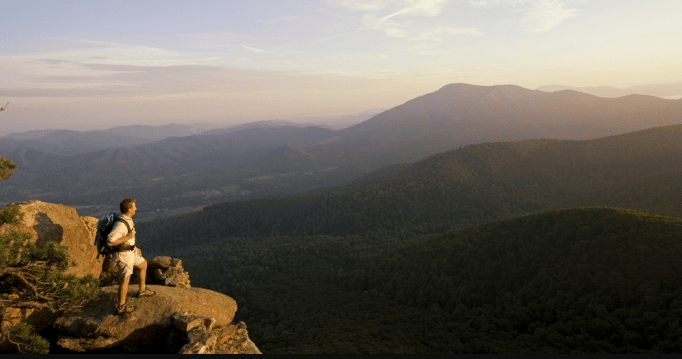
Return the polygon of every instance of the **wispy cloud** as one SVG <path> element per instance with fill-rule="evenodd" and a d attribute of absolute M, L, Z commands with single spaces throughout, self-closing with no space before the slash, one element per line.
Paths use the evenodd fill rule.
<path fill-rule="evenodd" d="M 366 29 L 383 32 L 386 36 L 396 38 L 414 41 L 431 41 L 438 42 L 443 41 L 444 36 L 466 35 L 483 36 L 482 32 L 475 28 L 460 28 L 452 26 L 435 26 L 427 21 L 420 21 L 419 18 L 433 18 L 442 15 L 444 7 L 448 4 L 448 0 L 381 0 L 371 1 L 345 0 L 335 0 L 334 5 L 353 11 L 364 13 L 363 20 Z"/>
<path fill-rule="evenodd" d="M 551 30 L 563 22 L 564 20 L 578 15 L 578 10 L 570 7 L 571 3 L 589 1 L 587 0 L 471 0 L 467 3 L 474 7 L 510 7 L 516 9 L 511 12 L 522 15 L 519 17 L 520 25 L 526 32 L 546 32 Z"/>
<path fill-rule="evenodd" d="M 46 64 L 53 65 L 67 64 L 71 62 L 69 61 L 57 59 L 39 59 L 38 61 Z"/>
<path fill-rule="evenodd" d="M 390 0 L 378 0 L 374 1 L 362 0 L 329 0 L 330 3 L 336 6 L 348 9 L 354 11 L 377 11 L 385 9 L 391 2 Z"/>
<path fill-rule="evenodd" d="M 245 45 L 241 45 L 241 47 L 251 52 L 256 53 L 257 53 L 261 54 L 266 52 L 265 50 L 256 48 L 249 46 Z"/>
<path fill-rule="evenodd" d="M 241 69 L 225 66 L 191 65 L 167 66 L 142 66 L 89 63 L 68 62 L 68 67 L 54 71 L 44 70 L 53 60 L 46 63 L 33 64 L 44 67 L 31 67 L 31 75 L 21 77 L 11 83 L 4 83 L 0 95 L 11 97 L 64 97 L 139 96 L 172 94 L 194 92 L 230 93 L 262 89 L 268 78 L 290 78 L 297 73 L 278 71 L 268 71 Z M 67 63 L 60 60 L 61 65 Z"/>
<path fill-rule="evenodd" d="M 439 42 L 443 40 L 441 36 L 448 35 L 464 35 L 479 36 L 483 36 L 483 33 L 477 29 L 473 28 L 458 28 L 444 27 L 433 30 L 424 32 L 420 34 L 421 38 L 416 38 L 419 40 L 427 40 Z"/>
<path fill-rule="evenodd" d="M 525 29 L 530 32 L 545 32 L 550 30 L 557 26 L 565 19 L 576 16 L 578 10 L 566 8 L 565 2 L 560 1 L 545 0 L 536 2 L 525 16 L 522 23 Z"/>
<path fill-rule="evenodd" d="M 214 56 L 216 54 L 211 54 L 192 52 L 192 53 L 170 50 L 158 47 L 134 45 L 114 42 L 81 39 L 59 38 L 52 38 L 48 37 L 47 39 L 68 42 L 76 42 L 85 45 L 80 48 L 56 51 L 43 54 L 43 59 L 57 59 L 65 63 L 70 62 L 85 62 L 89 60 L 97 63 L 108 64 L 143 66 L 164 66 L 193 65 L 200 64 L 208 57 Z"/>
<path fill-rule="evenodd" d="M 442 7 L 446 4 L 446 0 L 422 0 L 420 1 L 408 1 L 409 5 L 394 12 L 382 18 L 382 20 L 387 20 L 394 17 L 402 15 L 419 16 L 436 16 L 441 13 Z"/>

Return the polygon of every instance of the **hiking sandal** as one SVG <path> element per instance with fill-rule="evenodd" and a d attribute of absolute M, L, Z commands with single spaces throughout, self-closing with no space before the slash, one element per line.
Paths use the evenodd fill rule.
<path fill-rule="evenodd" d="M 127 305 L 126 303 L 123 304 L 118 306 L 117 309 L 117 314 L 120 315 L 125 313 L 129 313 L 135 310 L 135 307 L 131 305 Z"/>
<path fill-rule="evenodd" d="M 154 291 L 152 291 L 146 288 L 144 291 L 140 292 L 138 292 L 137 297 L 139 298 L 148 296 L 152 296 L 156 294 L 156 292 Z"/>

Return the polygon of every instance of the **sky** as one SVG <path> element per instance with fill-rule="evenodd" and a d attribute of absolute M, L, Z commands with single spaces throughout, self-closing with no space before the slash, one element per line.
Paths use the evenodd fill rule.
<path fill-rule="evenodd" d="M 682 0 L 262 0 L 190 1 L 0 0 L 0 106 L 11 103 L 0 115 L 0 134 L 52 128 L 91 130 L 125 125 L 209 122 L 230 125 L 261 120 L 351 114 L 370 109 L 393 107 L 452 83 L 487 85 L 513 84 L 532 89 L 548 84 L 626 87 L 647 84 L 682 82 L 680 63 L 682 56 Z"/>

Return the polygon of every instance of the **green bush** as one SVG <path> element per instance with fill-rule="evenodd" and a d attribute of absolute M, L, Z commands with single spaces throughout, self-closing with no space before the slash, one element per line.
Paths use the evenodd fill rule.
<path fill-rule="evenodd" d="M 12 337 L 11 342 L 17 346 L 17 351 L 21 353 L 32 354 L 48 354 L 50 344 L 46 339 L 35 333 L 33 327 L 25 323 L 21 323 L 8 329 L 8 334 Z"/>
<path fill-rule="evenodd" d="M 18 224 L 23 217 L 23 213 L 19 213 L 19 208 L 17 204 L 13 204 L 5 207 L 0 210 L 0 225 L 5 223 L 12 224 Z"/>
<path fill-rule="evenodd" d="M 45 261 L 54 264 L 60 268 L 65 268 L 70 265 L 68 251 L 68 247 L 59 244 L 59 243 L 50 241 L 43 246 L 38 246 L 34 243 L 29 243 L 22 252 L 22 260 L 27 262 L 36 261 Z"/>

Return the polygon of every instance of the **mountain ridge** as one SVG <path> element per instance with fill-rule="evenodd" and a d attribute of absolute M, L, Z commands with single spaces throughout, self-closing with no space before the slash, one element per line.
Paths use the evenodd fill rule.
<path fill-rule="evenodd" d="M 246 129 L 221 138 L 201 134 L 181 137 L 170 137 L 153 143 L 121 150 L 65 156 L 49 151 L 0 152 L 4 156 L 17 159 L 19 166 L 15 176 L 22 179 L 15 190 L 2 193 L 13 201 L 25 200 L 24 192 L 36 197 L 49 193 L 49 201 L 67 201 L 75 195 L 100 191 L 96 199 L 81 198 L 88 202 L 72 204 L 87 205 L 108 201 L 99 189 L 104 183 L 116 185 L 121 191 L 135 189 L 142 192 L 151 207 L 159 208 L 167 206 L 154 198 L 173 198 L 173 206 L 202 206 L 219 201 L 242 199 L 225 193 L 250 193 L 250 198 L 294 193 L 357 178 L 391 164 L 415 162 L 428 156 L 471 144 L 545 138 L 572 140 L 596 138 L 682 122 L 682 101 L 666 100 L 644 96 L 631 96 L 613 99 L 606 99 L 573 91 L 549 93 L 526 89 L 515 85 L 479 86 L 460 83 L 450 84 L 381 113 L 359 124 L 337 131 L 312 127 L 280 126 L 267 129 Z M 186 193 L 202 191 L 206 193 L 221 193 L 222 198 L 197 197 L 193 202 L 180 196 Z M 247 192 L 220 191 L 224 186 L 240 186 Z M 274 148 L 291 145 L 297 152 L 279 152 Z M 264 178 L 268 180 L 253 182 L 249 178 Z"/>
<path fill-rule="evenodd" d="M 653 84 L 632 86 L 625 88 L 620 88 L 609 86 L 578 87 L 562 85 L 544 85 L 537 88 L 537 90 L 548 92 L 564 90 L 572 90 L 590 94 L 601 97 L 608 98 L 622 97 L 632 94 L 638 94 L 654 96 L 666 99 L 678 99 L 682 98 L 682 82 L 675 82 L 673 83 Z"/>
<path fill-rule="evenodd" d="M 627 197 L 628 187 L 647 179 L 658 181 L 661 175 L 678 176 L 682 160 L 682 125 L 673 125 L 591 140 L 531 140 L 477 144 L 430 156 L 414 163 L 386 169 L 379 175 L 365 177 L 337 187 L 329 187 L 295 195 L 216 204 L 204 208 L 201 212 L 142 224 L 140 228 L 149 231 L 152 243 L 167 243 L 169 236 L 185 227 L 198 227 L 197 231 L 187 235 L 196 240 L 210 240 L 212 231 L 239 237 L 268 236 L 274 233 L 293 235 L 351 235 L 406 236 L 458 229 L 521 215 L 568 207 L 618 204 L 622 207 L 636 210 L 645 208 L 653 213 L 664 211 L 668 215 L 682 217 L 682 211 L 669 206 L 669 198 L 682 199 L 682 192 L 672 187 L 669 193 L 651 192 L 655 197 L 646 202 Z M 616 198 L 607 198 L 604 193 L 618 193 Z M 213 228 L 204 234 L 204 227 Z"/>

